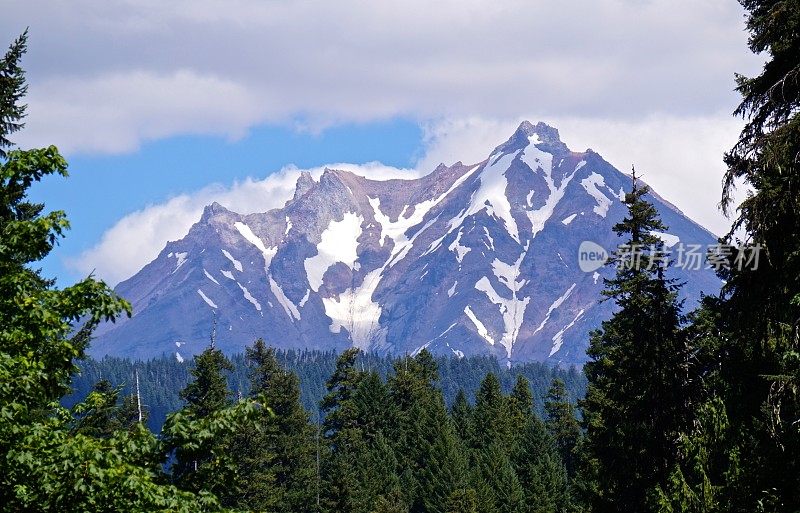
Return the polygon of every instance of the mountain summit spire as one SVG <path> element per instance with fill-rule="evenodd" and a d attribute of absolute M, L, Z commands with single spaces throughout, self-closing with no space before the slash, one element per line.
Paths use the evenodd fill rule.
<path fill-rule="evenodd" d="M 559 130 L 543 122 L 538 122 L 534 124 L 526 120 L 521 122 L 519 126 L 507 141 L 495 148 L 492 154 L 505 153 L 510 153 L 521 149 L 532 143 L 535 144 L 543 150 L 554 154 L 565 153 L 569 151 L 567 147 L 560 139 Z"/>

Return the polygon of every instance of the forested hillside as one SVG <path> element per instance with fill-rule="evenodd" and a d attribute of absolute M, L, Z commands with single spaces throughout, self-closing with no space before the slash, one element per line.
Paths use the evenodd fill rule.
<path fill-rule="evenodd" d="M 135 374 L 139 375 L 141 399 L 149 413 L 148 427 L 155 432 L 159 431 L 168 413 L 178 410 L 183 404 L 179 392 L 188 384 L 193 361 L 179 362 L 170 356 L 141 362 L 120 358 L 88 359 L 79 363 L 79 371 L 72 379 L 72 392 L 61 401 L 68 408 L 88 395 L 95 383 L 105 378 L 114 386 L 120 386 L 123 396 L 135 393 Z M 459 390 L 463 389 L 471 403 L 482 380 L 490 372 L 497 376 L 504 394 L 510 392 L 519 374 L 529 381 L 537 414 L 544 415 L 544 398 L 553 379 L 561 379 L 565 384 L 568 396 L 575 404 L 585 393 L 585 379 L 580 371 L 574 368 L 562 369 L 545 364 L 531 363 L 507 368 L 492 357 L 469 357 L 461 359 L 453 357 L 436 358 L 440 378 L 437 383 L 448 406 L 453 403 Z M 325 384 L 335 370 L 336 354 L 332 352 L 294 351 L 277 351 L 276 358 L 282 367 L 296 374 L 299 379 L 302 404 L 313 418 L 318 414 L 320 402 L 325 394 Z M 231 359 L 234 369 L 227 377 L 230 388 L 236 394 L 248 395 L 251 383 L 247 376 L 248 369 L 244 355 L 234 355 Z M 359 368 L 376 371 L 383 379 L 391 374 L 393 358 L 371 354 L 361 354 L 358 359 Z"/>

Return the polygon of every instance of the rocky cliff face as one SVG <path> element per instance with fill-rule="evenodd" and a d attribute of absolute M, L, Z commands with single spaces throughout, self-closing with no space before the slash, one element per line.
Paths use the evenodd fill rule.
<path fill-rule="evenodd" d="M 134 317 L 100 327 L 91 350 L 95 356 L 110 354 L 144 358 L 172 353 L 180 360 L 205 348 L 212 325 L 216 323 L 217 343 L 225 352 L 239 351 L 259 336 L 280 348 L 342 349 L 351 346 L 397 354 L 423 349 L 456 355 L 491 354 L 510 363 L 535 360 L 566 364 L 583 364 L 589 333 L 611 314 L 613 304 L 600 302 L 603 279 L 614 273 L 612 267 L 584 273 L 578 266 L 578 247 L 587 239 L 611 250 L 619 243 L 610 228 L 625 215 L 622 200 L 631 180 L 592 151 L 570 152 L 553 127 L 525 122 L 481 163 L 441 165 L 423 179 L 375 181 L 343 171 L 326 170 L 318 182 L 306 173 L 299 178 L 294 196 L 283 208 L 244 216 L 212 203 L 182 240 L 168 243 L 159 256 L 116 290 L 133 303 Z M 653 192 L 650 197 L 670 230 L 664 240 L 701 244 L 713 244 L 714 237 Z M 716 293 L 720 284 L 713 272 L 672 270 L 675 276 L 688 284 L 683 291 L 689 307 L 702 291 Z"/>

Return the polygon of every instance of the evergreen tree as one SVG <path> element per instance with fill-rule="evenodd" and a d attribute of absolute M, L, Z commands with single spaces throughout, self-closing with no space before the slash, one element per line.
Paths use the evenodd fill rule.
<path fill-rule="evenodd" d="M 492 440 L 479 448 L 475 449 L 473 459 L 472 485 L 479 497 L 477 508 L 480 513 L 517 513 L 524 510 L 525 493 L 504 446 L 497 440 Z"/>
<path fill-rule="evenodd" d="M 477 495 L 474 489 L 470 488 L 456 489 L 449 498 L 446 513 L 478 513 L 477 506 L 478 502 Z"/>
<path fill-rule="evenodd" d="M 534 418 L 529 424 L 525 430 L 524 450 L 515 462 L 520 483 L 525 493 L 525 511 L 532 513 L 556 513 L 572 511 L 574 505 L 565 467 L 559 456 L 558 450 L 552 437 L 548 434 L 544 425 L 538 418 Z"/>
<path fill-rule="evenodd" d="M 743 182 L 749 189 L 748 196 L 741 204 L 731 230 L 723 242 L 736 246 L 741 242 L 761 249 L 757 265 L 755 261 L 756 250 L 734 251 L 727 255 L 728 268 L 721 268 L 720 273 L 725 282 L 720 307 L 721 321 L 716 329 L 724 334 L 719 366 L 725 385 L 720 389 L 741 455 L 742 473 L 730 483 L 731 511 L 752 511 L 758 508 L 774 511 L 800 511 L 800 432 L 797 420 L 800 416 L 800 240 L 800 169 L 798 162 L 800 148 L 800 3 L 789 1 L 767 0 L 740 0 L 746 10 L 750 49 L 767 57 L 763 69 L 756 77 L 737 76 L 738 89 L 743 100 L 735 112 L 748 120 L 736 144 L 725 157 L 728 170 L 724 179 L 722 206 L 728 212 L 733 205 L 733 193 L 737 182 Z"/>
<path fill-rule="evenodd" d="M 21 102 L 27 91 L 24 71 L 21 65 L 21 59 L 27 49 L 27 28 L 12 44 L 7 52 L 0 61 L 0 159 L 8 159 L 7 149 L 14 146 L 9 137 L 24 127 L 23 120 L 27 106 Z"/>
<path fill-rule="evenodd" d="M 140 404 L 142 400 L 135 394 L 130 394 L 123 397 L 122 402 L 118 409 L 117 416 L 121 429 L 132 429 L 138 425 L 146 426 L 149 418 L 149 411 L 145 406 Z"/>
<path fill-rule="evenodd" d="M 507 451 L 512 461 L 523 448 L 525 430 L 528 424 L 533 419 L 533 399 L 528 380 L 523 375 L 517 375 L 515 384 L 510 395 L 507 400 L 508 404 L 510 437 L 511 441 Z"/>
<path fill-rule="evenodd" d="M 424 447 L 425 465 L 419 478 L 421 501 L 426 513 L 445 513 L 450 505 L 450 501 L 454 494 L 468 489 L 468 477 L 467 460 L 464 447 L 458 438 L 451 421 L 447 418 L 443 403 L 426 412 L 426 424 L 431 436 L 426 442 Z"/>
<path fill-rule="evenodd" d="M 634 174 L 632 191 L 624 199 L 629 213 L 613 230 L 627 242 L 616 255 L 617 269 L 615 278 L 606 281 L 605 296 L 615 301 L 619 310 L 592 335 L 588 352 L 590 360 L 584 368 L 589 382 L 586 398 L 582 405 L 587 441 L 584 447 L 597 472 L 593 477 L 597 482 L 596 492 L 590 501 L 594 512 L 645 512 L 653 508 L 649 497 L 655 489 L 665 482 L 678 456 L 678 437 L 689 424 L 687 402 L 691 394 L 687 373 L 689 354 L 685 338 L 680 329 L 682 320 L 676 294 L 677 286 L 665 277 L 666 268 L 662 241 L 651 233 L 666 230 L 653 206 L 644 198 L 649 188 L 640 186 Z"/>
<path fill-rule="evenodd" d="M 321 404 L 321 411 L 326 414 L 322 429 L 326 443 L 326 451 L 321 470 L 323 510 L 333 512 L 348 512 L 357 511 L 360 503 L 362 508 L 368 508 L 368 503 L 364 505 L 359 473 L 358 458 L 366 455 L 368 448 L 359 429 L 358 420 L 359 416 L 354 397 L 363 377 L 363 373 L 356 369 L 356 360 L 360 352 L 357 348 L 352 348 L 341 353 L 337 359 L 335 370 L 326 385 L 327 393 Z"/>
<path fill-rule="evenodd" d="M 356 359 L 361 351 L 356 348 L 351 348 L 341 353 L 337 359 L 335 371 L 326 384 L 327 393 L 323 399 L 320 406 L 322 412 L 326 414 L 323 429 L 325 435 L 334 446 L 340 443 L 346 443 L 347 429 L 353 427 L 355 412 L 355 407 L 352 398 L 363 376 L 356 368 Z"/>
<path fill-rule="evenodd" d="M 512 418 L 512 428 L 516 429 L 523 426 L 525 421 L 532 415 L 533 401 L 533 397 L 530 388 L 530 383 L 523 375 L 519 374 L 516 378 L 515 383 L 509 398 L 509 404 L 510 414 Z"/>
<path fill-rule="evenodd" d="M 394 363 L 394 374 L 389 381 L 389 390 L 397 421 L 391 432 L 399 465 L 402 470 L 401 483 L 411 511 L 445 511 L 449 497 L 454 490 L 466 486 L 467 476 L 465 454 L 449 417 L 440 391 L 435 386 L 438 380 L 437 364 L 428 351 L 423 349 L 417 356 L 403 358 Z"/>
<path fill-rule="evenodd" d="M 409 509 L 405 503 L 401 492 L 398 490 L 386 496 L 380 496 L 376 501 L 375 506 L 370 513 L 408 513 Z"/>
<path fill-rule="evenodd" d="M 316 486 L 309 485 L 316 482 L 316 449 L 314 443 L 314 432 L 307 413 L 300 404 L 300 390 L 297 375 L 283 369 L 277 359 L 275 349 L 267 347 L 263 339 L 258 339 L 251 348 L 247 348 L 246 357 L 250 365 L 250 397 L 264 401 L 269 408 L 262 410 L 254 426 L 248 426 L 233 435 L 230 448 L 237 467 L 237 486 L 232 488 L 222 502 L 240 508 L 279 512 L 312 511 L 316 503 Z"/>
<path fill-rule="evenodd" d="M 542 513 L 553 513 L 567 511 L 571 505 L 564 464 L 560 457 L 553 437 L 548 434 L 543 423 L 532 412 L 532 400 L 527 379 L 519 376 L 509 400 L 514 421 L 515 439 L 514 447 L 510 454 L 510 460 L 524 494 L 524 508 L 519 511 Z"/>
<path fill-rule="evenodd" d="M 554 439 L 562 460 L 570 477 L 574 475 L 575 469 L 574 452 L 581 435 L 580 427 L 576 418 L 573 404 L 569 401 L 563 381 L 557 378 L 553 380 L 545 402 L 546 425 L 549 432 Z"/>
<path fill-rule="evenodd" d="M 364 440 L 352 454 L 355 459 L 352 463 L 355 467 L 356 484 L 353 489 L 353 506 L 351 511 L 366 512 L 370 511 L 372 505 L 377 504 L 383 499 L 392 498 L 395 502 L 392 507 L 405 511 L 409 510 L 401 493 L 400 480 L 396 473 L 397 461 L 393 449 L 383 433 L 379 431 L 368 440 Z"/>
<path fill-rule="evenodd" d="M 457 434 L 462 443 L 466 443 L 469 439 L 470 435 L 471 424 L 472 408 L 469 404 L 463 389 L 459 389 L 451 409 L 451 417 Z"/>
<path fill-rule="evenodd" d="M 194 358 L 195 367 L 190 371 L 193 379 L 179 395 L 187 402 L 187 409 L 196 417 L 201 418 L 208 417 L 211 413 L 219 410 L 231 404 L 230 394 L 225 373 L 233 370 L 232 364 L 219 349 L 214 348 L 213 345 Z"/>
<path fill-rule="evenodd" d="M 226 450 L 230 442 L 230 437 L 226 434 L 208 440 L 203 444 L 177 447 L 172 472 L 175 482 L 183 489 L 193 491 L 206 491 L 214 493 L 223 493 L 230 486 L 233 469 L 229 460 L 230 455 Z M 194 358 L 195 365 L 191 372 L 193 379 L 180 394 L 187 403 L 183 411 L 190 419 L 199 420 L 211 418 L 231 405 L 230 394 L 227 385 L 227 380 L 224 373 L 233 369 L 232 365 L 220 350 L 214 347 L 212 338 L 212 345 Z"/>
<path fill-rule="evenodd" d="M 92 391 L 78 410 L 72 410 L 76 420 L 73 432 L 100 438 L 108 438 L 117 430 L 122 427 L 119 417 L 119 409 L 118 402 L 119 390 L 113 388 L 109 380 L 100 380 L 94 386 Z"/>
<path fill-rule="evenodd" d="M 479 512 L 521 511 L 524 498 L 524 491 L 512 462 L 512 458 L 516 458 L 521 454 L 523 441 L 518 437 L 524 430 L 531 417 L 531 409 L 526 404 L 532 401 L 526 380 L 518 378 L 513 394 L 509 397 L 503 396 L 499 381 L 494 373 L 488 373 L 483 380 L 477 393 L 472 418 L 470 438 L 468 444 L 470 448 L 471 486 L 475 489 L 478 500 L 476 507 Z"/>
<path fill-rule="evenodd" d="M 497 441 L 506 453 L 511 446 L 513 437 L 512 420 L 509 402 L 502 392 L 499 380 L 494 373 L 488 373 L 482 382 L 476 396 L 476 400 L 472 418 L 473 433 L 470 445 L 475 449 L 486 448 L 492 441 Z"/>

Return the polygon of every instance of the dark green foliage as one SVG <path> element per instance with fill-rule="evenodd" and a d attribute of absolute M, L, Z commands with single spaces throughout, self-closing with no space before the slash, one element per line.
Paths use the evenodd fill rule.
<path fill-rule="evenodd" d="M 735 184 L 743 182 L 750 192 L 739 208 L 731 232 L 723 241 L 736 245 L 740 239 L 749 244 L 759 244 L 763 248 L 756 268 L 752 265 L 739 266 L 734 258 L 730 259 L 731 268 L 720 273 L 726 281 L 718 308 L 719 319 L 715 332 L 722 332 L 717 364 L 722 386 L 714 390 L 723 398 L 732 430 L 730 442 L 740 450 L 741 466 L 730 481 L 731 511 L 800 511 L 800 388 L 800 167 L 798 159 L 800 152 L 800 3 L 792 1 L 764 0 L 741 0 L 747 14 L 750 50 L 763 55 L 766 61 L 760 74 L 754 77 L 737 76 L 737 84 L 743 100 L 735 112 L 748 120 L 736 144 L 725 157 L 728 170 L 725 176 L 722 205 L 726 210 L 732 206 Z"/>
<path fill-rule="evenodd" d="M 570 477 L 574 476 L 576 467 L 574 451 L 581 436 L 581 430 L 575 415 L 575 407 L 568 399 L 564 384 L 560 379 L 554 379 L 545 401 L 546 419 L 546 424 L 548 431 L 555 441 L 557 447 L 562 460 Z"/>
<path fill-rule="evenodd" d="M 690 423 L 688 407 L 692 394 L 688 371 L 689 350 L 681 326 L 682 319 L 674 285 L 665 276 L 665 266 L 658 263 L 664 245 L 652 232 L 665 230 L 653 206 L 643 198 L 649 189 L 640 186 L 634 177 L 632 191 L 624 198 L 629 214 L 613 228 L 633 251 L 634 259 L 618 253 L 616 277 L 606 281 L 605 296 L 614 300 L 619 309 L 591 338 L 585 370 L 589 383 L 586 398 L 582 404 L 587 443 L 583 446 L 596 471 L 592 477 L 597 483 L 590 501 L 594 512 L 641 512 L 650 510 L 649 494 L 666 480 L 677 459 L 677 439 Z"/>
<path fill-rule="evenodd" d="M 477 495 L 474 489 L 470 488 L 462 488 L 454 491 L 448 499 L 446 513 L 478 513 L 477 506 L 478 502 Z"/>
<path fill-rule="evenodd" d="M 225 373 L 233 370 L 233 366 L 219 349 L 210 347 L 194 358 L 195 366 L 190 372 L 193 379 L 183 390 L 180 395 L 187 403 L 187 410 L 196 417 L 204 418 L 230 404 L 230 394 Z"/>
<path fill-rule="evenodd" d="M 476 508 L 478 512 L 521 511 L 552 512 L 566 511 L 571 505 L 564 466 L 552 439 L 545 429 L 541 420 L 534 415 L 531 404 L 532 400 L 526 379 L 520 375 L 511 394 L 507 396 L 502 393 L 496 376 L 488 374 L 482 383 L 477 395 L 475 406 L 471 413 L 467 440 L 471 472 L 470 485 L 476 492 Z"/>
<path fill-rule="evenodd" d="M 470 436 L 472 409 L 467 400 L 466 395 L 462 389 L 459 389 L 452 407 L 451 408 L 451 415 L 456 433 L 462 441 L 468 440 Z"/>
<path fill-rule="evenodd" d="M 217 436 L 206 438 L 203 443 L 188 445 L 181 444 L 175 450 L 175 462 L 171 469 L 174 482 L 183 489 L 196 492 L 205 491 L 217 494 L 223 493 L 233 478 L 235 470 L 228 454 L 231 438 L 228 433 L 221 433 Z M 190 421 L 203 421 L 214 418 L 231 405 L 225 372 L 232 370 L 232 365 L 220 350 L 211 346 L 195 358 L 195 366 L 191 371 L 193 379 L 180 394 L 188 404 L 179 412 Z"/>
<path fill-rule="evenodd" d="M 24 71 L 21 66 L 21 59 L 27 48 L 27 30 L 11 44 L 8 51 L 0 60 L 0 159 L 5 159 L 9 156 L 5 150 L 14 145 L 9 137 L 24 127 L 22 120 L 25 115 L 26 105 L 22 104 L 22 100 L 27 91 Z"/>
<path fill-rule="evenodd" d="M 563 462 L 560 457 L 556 444 L 545 428 L 544 424 L 539 418 L 530 418 L 522 432 L 521 450 L 514 456 L 512 463 L 516 469 L 519 482 L 523 489 L 525 497 L 525 508 L 521 511 L 527 511 L 533 513 L 552 513 L 570 511 L 573 507 L 573 502 L 568 484 L 566 470 Z"/>
<path fill-rule="evenodd" d="M 483 446 L 476 442 L 472 450 L 466 448 L 472 437 L 473 407 L 468 393 L 457 394 L 459 385 L 477 391 L 483 379 L 473 386 L 471 381 L 488 368 L 497 372 L 483 387 L 480 404 L 489 402 L 507 417 L 505 430 L 511 445 L 502 448 L 521 485 L 528 504 L 539 504 L 537 511 L 551 511 L 554 503 L 563 506 L 567 497 L 563 466 L 553 443 L 539 419 L 540 439 L 529 433 L 536 411 L 542 411 L 548 387 L 555 376 L 569 383 L 570 397 L 580 397 L 583 377 L 573 369 L 566 371 L 535 364 L 505 369 L 483 357 L 433 360 L 427 352 L 416 357 L 397 360 L 349 351 L 337 360 L 331 353 L 283 352 L 260 347 L 259 342 L 247 355 L 262 354 L 255 359 L 233 356 L 234 369 L 227 382 L 246 396 L 262 389 L 274 415 L 259 416 L 261 425 L 283 425 L 283 415 L 299 419 L 286 425 L 300 425 L 299 414 L 293 407 L 294 372 L 314 383 L 312 388 L 299 383 L 303 405 L 309 403 L 308 397 L 322 399 L 314 385 L 329 376 L 330 392 L 323 413 L 327 422 L 322 429 L 327 434 L 320 446 L 322 480 L 319 487 L 323 509 L 330 511 L 367 511 L 379 508 L 446 511 L 450 504 L 495 503 L 494 493 L 487 482 L 475 483 L 476 455 Z M 279 480 L 272 464 L 285 443 L 297 444 L 277 436 L 262 437 L 262 430 L 239 427 L 227 451 L 236 455 L 237 479 L 231 478 L 231 486 L 219 492 L 224 503 L 247 507 L 271 504 L 278 508 Z M 140 375 L 143 403 L 160 415 L 180 407 L 179 389 L 185 388 L 193 362 L 180 363 L 171 357 L 135 363 L 120 359 L 82 362 L 82 375 L 75 378 L 75 392 L 90 388 L 89 378 L 101 375 L 130 391 L 136 370 Z M 316 461 L 312 461 L 312 476 L 298 492 L 312 495 L 312 511 L 316 510 Z M 311 415 L 312 458 L 316 456 L 316 406 Z M 444 409 L 440 390 L 451 390 L 451 416 Z M 264 373 L 256 374 L 255 360 L 265 362 Z M 437 376 L 437 369 L 446 369 L 447 383 Z M 262 449 L 250 451 L 237 448 L 237 443 Z M 274 378 L 282 385 L 271 387 L 265 384 Z M 350 426 L 344 434 L 336 434 L 344 426 Z M 494 429 L 490 418 L 484 424 Z"/>
<path fill-rule="evenodd" d="M 189 382 L 193 359 L 180 363 L 172 355 L 145 361 L 134 362 L 126 359 L 107 357 L 102 360 L 85 359 L 79 363 L 80 373 L 73 376 L 71 393 L 63 399 L 63 405 L 70 407 L 89 393 L 94 383 L 103 378 L 107 379 L 115 386 L 122 386 L 121 393 L 128 395 L 135 392 L 135 371 L 139 371 L 142 402 L 149 411 L 148 427 L 155 432 L 159 431 L 167 414 L 181 408 L 183 403 L 178 394 Z M 529 380 L 536 414 L 544 416 L 544 400 L 553 378 L 564 380 L 571 402 L 584 396 L 585 378 L 576 368 L 562 369 L 537 363 L 519 365 L 508 369 L 497 364 L 495 359 L 478 356 L 459 359 L 447 357 L 436 358 L 436 362 L 441 375 L 437 383 L 442 392 L 447 405 L 453 406 L 459 390 L 463 389 L 466 398 L 473 398 L 486 372 L 492 371 L 499 377 L 503 393 L 511 393 L 518 375 Z M 325 394 L 325 383 L 334 371 L 337 355 L 332 352 L 277 350 L 275 354 L 281 367 L 297 375 L 300 382 L 301 403 L 314 419 L 317 415 L 320 402 Z M 234 365 L 234 371 L 229 377 L 229 383 L 234 392 L 247 396 L 249 392 L 249 368 L 244 355 L 234 355 L 229 358 Z M 371 369 L 384 379 L 392 373 L 392 358 L 373 354 L 360 354 L 357 359 L 359 368 Z"/>
<path fill-rule="evenodd" d="M 75 418 L 73 433 L 78 433 L 98 438 L 110 438 L 117 430 L 129 430 L 139 423 L 139 409 L 135 396 L 125 396 L 120 404 L 119 397 L 119 388 L 113 388 L 110 382 L 106 380 L 100 380 L 94 387 L 92 391 L 83 402 L 73 408 L 72 413 Z M 146 419 L 146 411 L 142 410 L 142 424 Z"/>
<path fill-rule="evenodd" d="M 258 339 L 252 348 L 247 348 L 246 356 L 250 364 L 250 397 L 263 399 L 270 409 L 261 410 L 255 425 L 245 426 L 232 435 L 230 449 L 237 471 L 235 485 L 229 486 L 222 498 L 223 503 L 242 509 L 284 512 L 311 511 L 316 501 L 316 460 L 315 431 L 309 422 L 308 413 L 301 407 L 299 384 L 296 375 L 283 369 L 277 360 L 275 350 L 267 347 L 262 339 Z"/>
<path fill-rule="evenodd" d="M 510 447 L 512 431 L 510 410 L 508 402 L 502 392 L 498 379 L 491 373 L 486 376 L 477 393 L 475 407 L 472 417 L 472 437 L 468 444 L 473 448 L 484 447 L 494 440 L 506 447 Z"/>

